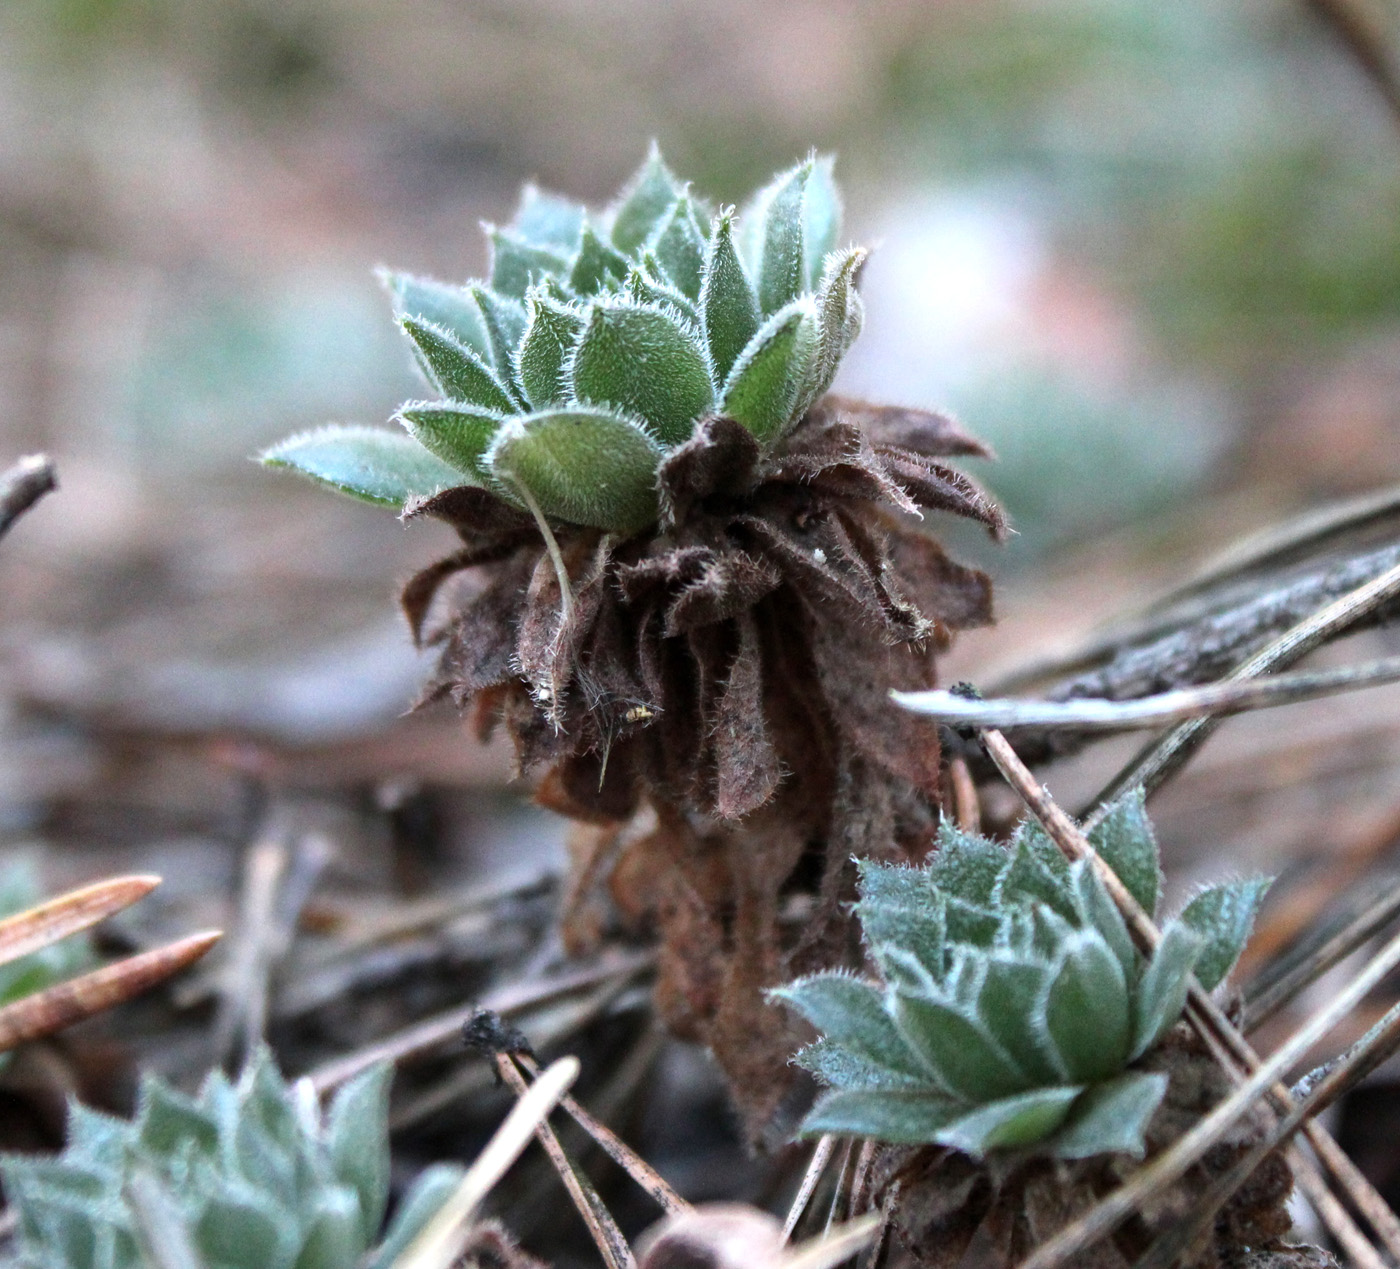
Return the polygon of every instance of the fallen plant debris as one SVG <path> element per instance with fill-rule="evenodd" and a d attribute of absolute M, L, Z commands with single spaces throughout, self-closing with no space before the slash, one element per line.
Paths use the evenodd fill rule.
<path fill-rule="evenodd" d="M 761 993 L 796 972 L 851 960 L 852 857 L 916 859 L 936 821 L 943 777 L 935 729 L 885 707 L 888 690 L 931 687 L 934 656 L 958 630 L 991 620 L 991 586 L 984 574 L 955 564 L 917 521 L 925 511 L 947 511 L 1003 533 L 1001 512 L 944 458 L 986 452 L 948 418 L 823 395 L 862 317 L 855 282 L 863 250 L 836 250 L 840 207 L 827 160 L 810 159 L 778 177 L 737 217 L 725 210 L 703 223 L 692 196 L 654 153 L 608 213 L 606 243 L 582 209 L 528 190 L 513 226 L 492 233 L 492 281 L 461 288 L 391 277 L 402 324 L 443 404 L 406 406 L 398 417 L 412 435 L 331 429 L 288 440 L 263 456 L 343 491 L 451 523 L 465 548 L 409 581 L 402 597 L 414 634 L 443 647 L 428 696 L 473 706 L 481 735 L 504 723 L 524 771 L 540 771 L 539 800 L 600 829 L 579 839 L 575 916 L 606 886 L 624 921 L 661 939 L 658 1007 L 675 1032 L 704 1041 L 723 1064 L 753 1132 L 769 1123 L 789 1084 L 790 1027 Z M 428 626 L 434 598 L 464 571 L 475 587 L 453 591 L 440 624 Z M 566 922 L 576 948 L 597 932 L 585 919 Z M 798 923 L 783 920 L 785 902 L 814 902 Z M 651 831 L 619 828 L 639 815 Z"/>

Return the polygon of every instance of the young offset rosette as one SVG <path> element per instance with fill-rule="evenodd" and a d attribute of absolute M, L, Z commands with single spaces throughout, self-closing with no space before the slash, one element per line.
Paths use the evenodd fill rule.
<path fill-rule="evenodd" d="M 263 453 L 265 463 L 291 468 L 355 497 L 400 508 L 453 487 L 478 486 L 536 517 L 630 536 L 657 521 L 659 467 L 667 453 L 690 439 L 699 419 L 719 414 L 742 423 L 766 451 L 783 439 L 828 387 L 862 320 L 854 279 L 866 253 L 860 248 L 837 249 L 841 210 L 830 159 L 811 157 L 776 178 L 737 219 L 732 208 L 713 214 L 672 175 L 656 149 L 609 210 L 595 220 L 583 207 L 530 188 L 510 226 L 489 228 L 491 277 L 457 286 L 401 274 L 384 274 L 417 363 L 439 399 L 406 403 L 396 417 L 406 431 L 334 426 L 294 436 Z"/>
<path fill-rule="evenodd" d="M 831 1087 L 803 1123 L 803 1132 L 848 1134 L 899 1144 L 935 1143 L 978 1157 L 998 1148 L 1028 1148 L 1037 1154 L 1072 1160 L 1119 1152 L 1141 1155 L 1147 1126 L 1168 1088 L 1166 1073 L 1131 1069 L 1178 1023 L 1193 974 L 1206 990 L 1221 982 L 1241 952 L 1267 883 L 1257 880 L 1228 883 L 1200 892 L 1166 928 L 1150 960 L 1136 950 L 1121 915 L 1088 862 L 1069 864 L 1039 828 L 1023 827 L 1007 847 L 944 827 L 932 863 L 922 868 L 864 864 L 857 908 L 867 946 L 884 979 L 883 989 L 844 974 L 818 974 L 773 993 L 801 1012 L 823 1035 L 796 1058 Z M 1155 912 L 1161 887 L 1156 843 L 1139 794 L 1119 802 L 1090 840 L 1147 912 Z"/>

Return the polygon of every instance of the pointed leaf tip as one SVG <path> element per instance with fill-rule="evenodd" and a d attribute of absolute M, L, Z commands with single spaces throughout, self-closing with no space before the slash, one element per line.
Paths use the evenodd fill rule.
<path fill-rule="evenodd" d="M 787 432 L 800 391 L 809 374 L 816 344 L 816 312 L 810 299 L 799 299 L 772 316 L 757 332 L 735 362 L 723 390 L 720 411 L 742 423 L 761 441 L 772 443 Z"/>
<path fill-rule="evenodd" d="M 428 496 L 465 483 L 461 474 L 433 455 L 410 436 L 377 428 L 354 426 L 329 426 L 289 437 L 259 454 L 259 460 L 270 466 L 287 468 L 343 493 L 371 503 L 399 508 L 413 498 Z"/>
<path fill-rule="evenodd" d="M 1189 902 L 1178 919 L 1204 937 L 1205 945 L 1195 966 L 1195 974 L 1204 989 L 1209 991 L 1225 979 L 1243 951 L 1253 926 L 1255 914 L 1271 883 L 1266 877 L 1227 883 L 1206 889 Z"/>
<path fill-rule="evenodd" d="M 447 397 L 497 411 L 510 412 L 517 406 L 495 373 L 480 356 L 444 329 L 411 316 L 401 318 L 401 325 L 413 344 L 425 373 L 433 385 Z"/>
<path fill-rule="evenodd" d="M 650 236 L 670 206 L 684 190 L 665 164 L 658 146 L 653 142 L 647 158 L 621 192 L 613 213 L 611 235 L 613 245 L 622 253 L 631 254 Z"/>

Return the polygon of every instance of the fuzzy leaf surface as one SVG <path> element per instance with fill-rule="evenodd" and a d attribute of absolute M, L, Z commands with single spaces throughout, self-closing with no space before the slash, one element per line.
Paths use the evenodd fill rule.
<path fill-rule="evenodd" d="M 448 398 L 473 404 L 490 410 L 511 411 L 517 407 L 499 378 L 480 356 L 443 329 L 410 317 L 404 317 L 400 323 L 413 344 L 422 366 L 430 381 Z"/>
<path fill-rule="evenodd" d="M 1105 1153 L 1127 1153 L 1140 1158 L 1145 1150 L 1144 1136 L 1151 1119 L 1166 1092 L 1169 1077 L 1162 1073 L 1129 1072 L 1089 1088 L 1071 1110 L 1069 1120 L 1048 1145 L 1049 1152 L 1060 1159 L 1079 1159 Z"/>
<path fill-rule="evenodd" d="M 410 316 L 445 330 L 474 351 L 484 360 L 490 361 L 491 349 L 484 322 L 469 288 L 456 286 L 404 273 L 381 271 L 380 278 L 393 296 L 395 317 Z"/>
<path fill-rule="evenodd" d="M 819 284 L 816 299 L 819 333 L 813 378 L 808 390 L 809 397 L 814 400 L 830 387 L 843 357 L 859 334 L 863 321 L 864 307 L 855 286 L 868 254 L 864 248 L 853 248 L 831 257 Z"/>
<path fill-rule="evenodd" d="M 702 324 L 716 375 L 724 383 L 740 354 L 757 332 L 760 322 L 758 303 L 735 244 L 732 214 L 722 214 L 716 219 L 709 241 L 699 302 Z"/>
<path fill-rule="evenodd" d="M 622 253 L 631 254 L 650 237 L 667 211 L 683 192 L 677 180 L 666 166 L 658 148 L 653 146 L 648 158 L 624 188 L 613 216 L 611 235 L 613 245 Z"/>
<path fill-rule="evenodd" d="M 1252 929 L 1256 912 L 1271 883 L 1269 879 L 1258 878 L 1227 883 L 1204 890 L 1188 903 L 1178 919 L 1204 937 L 1205 945 L 1195 966 L 1195 975 L 1208 992 L 1223 981 L 1242 952 Z"/>
<path fill-rule="evenodd" d="M 530 298 L 528 323 L 517 353 L 517 374 L 520 385 L 531 405 L 536 409 L 560 403 L 566 398 L 567 390 L 564 380 L 564 366 L 582 328 L 582 318 L 572 309 L 541 295 Z"/>
<path fill-rule="evenodd" d="M 691 300 L 668 283 L 657 280 L 660 273 L 660 267 L 648 253 L 644 253 L 644 264 L 629 271 L 625 286 L 626 294 L 639 303 L 672 307 L 690 321 L 698 321 L 698 311 Z"/>
<path fill-rule="evenodd" d="M 514 382 L 515 366 L 514 353 L 524 334 L 527 318 L 523 302 L 483 286 L 473 286 L 472 293 L 482 314 L 492 352 L 492 363 L 495 368 L 497 380 L 509 391 L 519 388 Z"/>
<path fill-rule="evenodd" d="M 1079 916 L 1068 869 L 1062 854 L 1045 838 L 1024 830 L 1017 833 L 1011 843 L 1011 860 L 998 881 L 998 896 L 1002 902 L 1020 904 L 1032 901 L 1042 902 L 1067 920 L 1077 921 Z"/>
<path fill-rule="evenodd" d="M 1040 1010 L 1042 1000 L 1048 989 L 1051 966 L 1002 955 L 988 958 L 977 1004 L 978 1018 L 995 1041 L 1025 1075 L 1027 1084 L 1058 1084 L 1062 1078 Z"/>
<path fill-rule="evenodd" d="M 577 249 L 586 212 L 582 205 L 557 194 L 542 190 L 531 184 L 524 187 L 519 205 L 509 227 L 524 241 L 537 245 L 551 247 L 563 253 L 572 253 Z"/>
<path fill-rule="evenodd" d="M 1131 1011 L 1126 982 L 1120 962 L 1103 937 L 1093 930 L 1079 930 L 1065 940 L 1048 985 L 1043 1010 L 1047 1030 L 1069 1081 L 1088 1084 L 1115 1075 L 1126 1063 L 1131 1037 Z"/>
<path fill-rule="evenodd" d="M 1075 863 L 1070 871 L 1081 923 L 1095 930 L 1103 937 L 1119 960 L 1126 982 L 1131 983 L 1137 979 L 1138 955 L 1125 921 L 1106 889 L 1097 872 L 1087 859 Z"/>
<path fill-rule="evenodd" d="M 803 978 L 773 991 L 771 996 L 790 1005 L 813 1025 L 829 1043 L 840 1047 L 871 1063 L 910 1078 L 927 1080 L 929 1074 L 909 1050 L 894 1023 L 886 1012 L 881 994 L 872 986 L 844 974 L 826 973 Z"/>
<path fill-rule="evenodd" d="M 1155 833 L 1146 812 L 1144 791 L 1140 788 L 1130 791 L 1115 802 L 1089 836 L 1090 843 L 1115 873 L 1149 916 L 1155 916 L 1160 895 L 1162 879 Z"/>
<path fill-rule="evenodd" d="M 596 303 L 592 308 L 568 369 L 574 392 L 579 401 L 610 406 L 641 417 L 664 445 L 676 445 L 690 438 L 694 422 L 710 408 L 714 397 L 708 366 L 697 337 L 683 320 L 663 309 L 624 303 Z"/>
<path fill-rule="evenodd" d="M 799 1050 L 793 1061 L 817 1076 L 826 1084 L 837 1089 L 870 1091 L 889 1089 L 907 1091 L 929 1088 L 926 1078 L 916 1078 L 876 1063 L 850 1049 L 826 1040 L 820 1040 Z"/>
<path fill-rule="evenodd" d="M 484 463 L 485 455 L 505 416 L 498 413 L 450 403 L 407 403 L 397 417 L 415 441 L 459 472 L 458 484 L 481 484 L 489 478 Z"/>
<path fill-rule="evenodd" d="M 1075 1099 L 1083 1091 L 1079 1086 L 1037 1088 L 1015 1096 L 994 1101 L 958 1118 L 938 1129 L 933 1140 L 979 1158 L 992 1149 L 1024 1147 L 1043 1140 L 1063 1124 Z"/>
<path fill-rule="evenodd" d="M 754 269 L 760 311 L 766 315 L 775 313 L 800 295 L 806 281 L 804 217 L 805 190 L 814 165 L 809 160 L 781 175 L 758 198 L 763 214 Z"/>
<path fill-rule="evenodd" d="M 723 389 L 720 411 L 746 426 L 761 442 L 772 443 L 787 431 L 799 392 L 807 376 L 815 348 L 815 313 L 810 300 L 798 299 L 764 323 L 734 364 Z"/>
<path fill-rule="evenodd" d="M 585 223 L 578 252 L 569 275 L 569 288 L 580 297 L 590 297 L 606 289 L 613 289 L 626 277 L 629 267 L 629 259 L 600 238 L 590 224 Z"/>
<path fill-rule="evenodd" d="M 931 999 L 896 990 L 892 993 L 895 1021 L 909 1048 L 920 1056 L 943 1088 L 953 1095 L 975 1104 L 1023 1091 L 1031 1081 L 1004 1054 L 970 1012 L 951 1001 Z"/>
<path fill-rule="evenodd" d="M 379 505 L 400 507 L 413 498 L 424 497 L 464 483 L 460 473 L 433 455 L 407 435 L 369 427 L 331 426 L 292 436 L 263 452 L 259 457 L 266 465 L 290 469 L 343 493 Z"/>
<path fill-rule="evenodd" d="M 803 1136 L 814 1136 L 826 1133 L 863 1137 L 896 1144 L 920 1144 L 934 1141 L 940 1129 L 961 1110 L 956 1102 L 928 1093 L 836 1091 L 821 1097 L 803 1122 L 800 1131 Z"/>
<path fill-rule="evenodd" d="M 649 244 L 667 279 L 692 302 L 700 297 L 706 247 L 705 236 L 697 220 L 693 203 L 688 196 L 677 200 L 656 230 Z"/>
<path fill-rule="evenodd" d="M 824 154 L 815 160 L 804 190 L 803 216 L 804 264 L 808 289 L 815 290 L 822 280 L 827 257 L 835 248 L 840 232 L 842 213 L 841 199 L 834 177 L 834 158 Z"/>
<path fill-rule="evenodd" d="M 522 299 L 532 284 L 547 276 L 557 276 L 568 274 L 569 260 L 557 251 L 533 244 L 509 230 L 493 228 L 489 233 L 491 248 L 490 287 L 500 295 Z"/>
<path fill-rule="evenodd" d="M 346 1084 L 336 1095 L 328 1112 L 325 1133 L 331 1166 L 337 1179 L 356 1194 L 361 1250 L 370 1243 L 379 1230 L 388 1203 L 391 1164 L 389 1144 L 389 1089 L 393 1076 L 393 1067 L 384 1062 Z"/>
<path fill-rule="evenodd" d="M 452 1164 L 435 1164 L 424 1170 L 413 1184 L 398 1206 L 383 1241 L 368 1259 L 365 1269 L 391 1269 L 400 1256 L 437 1213 L 459 1185 L 464 1175 L 464 1169 Z"/>
<path fill-rule="evenodd" d="M 1010 862 L 1008 852 L 989 840 L 960 831 L 945 822 L 938 832 L 938 847 L 930 871 L 932 883 L 953 898 L 985 907 L 993 904 L 1002 872 Z"/>
<path fill-rule="evenodd" d="M 1143 972 L 1134 999 L 1134 1036 L 1129 1058 L 1135 1060 L 1160 1040 L 1181 1016 L 1194 970 L 1206 946 L 1203 937 L 1179 919 L 1168 924 L 1157 947 Z"/>
<path fill-rule="evenodd" d="M 656 472 L 663 451 L 642 427 L 606 409 L 573 407 L 515 417 L 501 426 L 485 461 L 494 478 L 528 491 L 546 516 L 620 533 L 633 532 L 655 521 L 657 510 Z"/>

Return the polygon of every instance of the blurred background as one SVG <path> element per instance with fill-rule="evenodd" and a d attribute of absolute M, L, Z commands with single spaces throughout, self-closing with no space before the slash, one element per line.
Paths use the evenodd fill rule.
<path fill-rule="evenodd" d="M 445 886 L 526 881 L 560 861 L 563 826 L 529 807 L 500 749 L 478 747 L 449 713 L 401 717 L 424 670 L 392 605 L 396 582 L 449 547 L 448 530 L 348 504 L 248 463 L 250 453 L 289 431 L 331 420 L 378 423 L 418 388 L 371 268 L 380 263 L 457 280 L 485 269 L 481 220 L 507 220 L 524 180 L 598 203 L 609 197 L 658 138 L 671 165 L 708 197 L 732 203 L 813 146 L 838 153 L 850 236 L 876 248 L 864 279 L 868 323 L 838 387 L 882 401 L 952 410 L 1000 455 L 979 469 L 1020 531 L 1003 549 L 957 540 L 998 576 L 1001 626 L 963 640 L 959 672 L 1021 659 L 1149 596 L 1242 533 L 1322 500 L 1400 481 L 1400 131 L 1377 77 L 1400 44 L 1400 10 L 1389 0 L 1341 5 L 1371 38 L 1370 73 L 1325 4 L 1285 0 L 473 0 L 8 0 L 0 9 L 0 458 L 42 448 L 57 458 L 62 486 L 0 545 L 0 835 L 9 853 L 36 853 L 54 885 L 130 866 L 165 871 L 168 885 L 121 936 L 135 943 L 202 921 L 234 922 L 250 842 L 328 840 L 318 930 Z M 1399 790 L 1400 700 L 1392 690 L 1289 714 L 1290 726 L 1239 720 L 1161 803 L 1179 887 L 1215 868 L 1283 870 L 1312 852 L 1390 849 Z M 443 983 L 411 1007 L 426 1010 L 488 954 L 450 937 L 434 963 Z M 327 1025 L 292 1064 L 366 1038 L 364 1017 Z M 194 1029 L 145 1056 L 178 1074 L 204 1052 Z M 1088 791 L 1114 761 L 1103 758 L 1055 787 Z"/>

